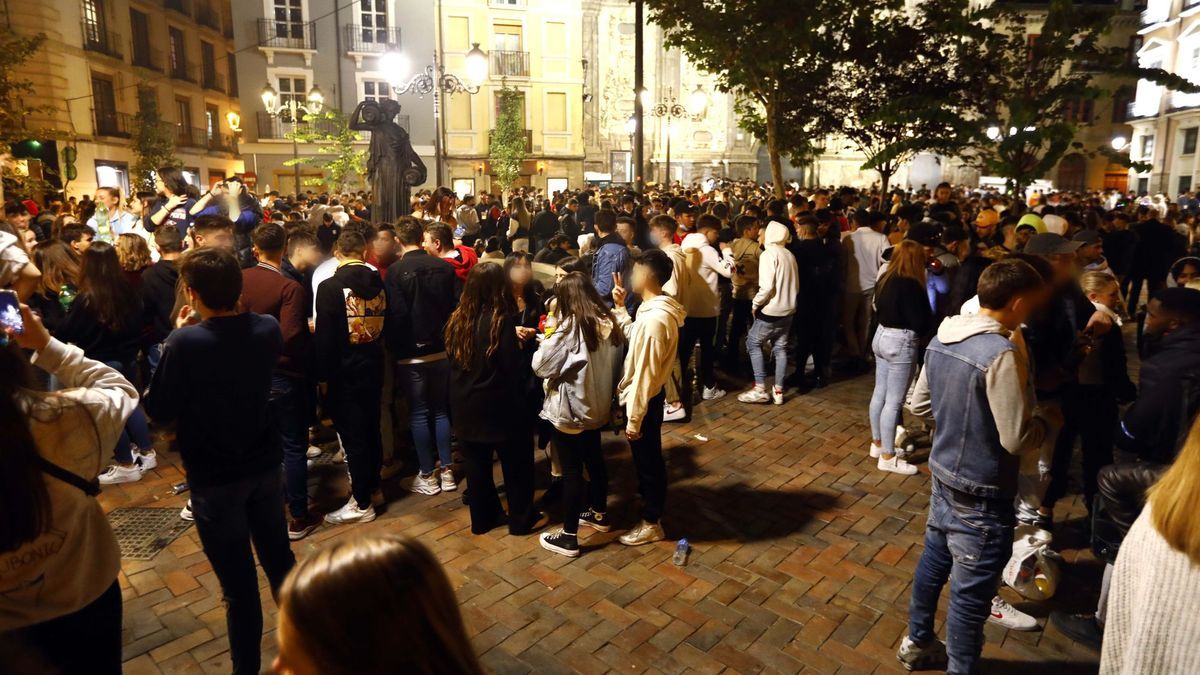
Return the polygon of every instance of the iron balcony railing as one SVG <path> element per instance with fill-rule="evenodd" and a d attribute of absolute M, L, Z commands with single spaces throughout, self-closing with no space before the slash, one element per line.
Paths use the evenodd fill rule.
<path fill-rule="evenodd" d="M 207 143 L 209 151 L 222 152 L 233 152 L 234 148 L 234 141 L 232 136 L 223 134 L 214 134 L 207 136 Z"/>
<path fill-rule="evenodd" d="M 274 117 L 261 110 L 256 113 L 259 140 L 287 140 L 287 134 L 293 131 L 297 126 L 323 133 L 337 133 L 337 125 L 331 120 L 321 119 L 314 122 L 300 122 L 299 126 L 283 114 Z M 406 114 L 398 114 L 395 119 L 396 123 L 406 131 L 410 130 L 410 116 Z"/>
<path fill-rule="evenodd" d="M 401 28 L 375 28 L 358 25 L 349 25 L 344 28 L 347 52 L 362 53 L 379 53 L 399 47 L 401 38 Z"/>
<path fill-rule="evenodd" d="M 491 77 L 529 77 L 530 71 L 530 62 L 529 53 L 524 51 L 515 51 L 493 50 L 491 54 Z"/>
<path fill-rule="evenodd" d="M 202 84 L 203 88 L 224 93 L 226 89 L 225 77 L 214 71 L 206 72 L 205 71 Z"/>
<path fill-rule="evenodd" d="M 176 64 L 171 68 L 170 77 L 174 79 L 189 82 L 194 84 L 198 82 L 197 70 L 194 64 L 190 64 L 185 62 L 181 62 Z"/>
<path fill-rule="evenodd" d="M 285 21 L 278 21 L 270 19 L 258 19 L 258 28 L 259 46 L 272 48 L 316 50 L 316 37 L 313 23 Z"/>
<path fill-rule="evenodd" d="M 163 4 L 165 8 L 185 15 L 189 17 L 193 17 L 192 4 L 191 0 L 164 0 Z"/>
<path fill-rule="evenodd" d="M 113 111 L 105 111 L 92 109 L 95 136 L 126 138 L 131 137 L 134 119 L 132 115 Z"/>
<path fill-rule="evenodd" d="M 132 44 L 132 63 L 136 66 L 160 72 L 163 72 L 163 52 L 146 44 L 139 44 L 136 40 Z"/>
<path fill-rule="evenodd" d="M 525 138 L 525 153 L 531 153 L 533 145 L 532 142 L 532 130 L 524 130 Z M 492 141 L 494 130 L 488 132 L 489 148 Z"/>
<path fill-rule="evenodd" d="M 203 1 L 197 5 L 196 19 L 200 24 L 219 32 L 222 28 L 220 15 L 210 1 Z"/>
<path fill-rule="evenodd" d="M 176 125 L 176 145 L 181 147 L 208 148 L 210 144 L 210 138 L 206 129 Z"/>
<path fill-rule="evenodd" d="M 115 32 L 105 31 L 99 26 L 83 21 L 81 23 L 83 48 L 87 51 L 103 54 L 112 58 L 121 59 L 123 55 L 120 48 L 120 38 Z"/>

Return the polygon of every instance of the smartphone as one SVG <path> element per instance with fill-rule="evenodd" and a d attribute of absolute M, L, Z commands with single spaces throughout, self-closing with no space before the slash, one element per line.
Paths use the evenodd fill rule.
<path fill-rule="evenodd" d="M 15 291 L 5 289 L 0 291 L 0 328 L 6 333 L 21 334 L 24 330 L 24 325 L 20 307 L 19 297 Z"/>

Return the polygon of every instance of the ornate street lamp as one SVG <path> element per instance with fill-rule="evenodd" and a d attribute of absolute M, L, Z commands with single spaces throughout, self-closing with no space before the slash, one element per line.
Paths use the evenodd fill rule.
<path fill-rule="evenodd" d="M 291 122 L 294 126 L 302 122 L 300 114 L 309 115 L 318 115 L 324 108 L 324 95 L 315 84 L 309 91 L 303 104 L 292 96 L 283 102 L 274 88 L 267 82 L 260 95 L 267 115 L 274 119 Z M 298 151 L 298 143 L 293 132 L 293 164 L 296 195 L 299 195 L 301 186 L 301 170 Z"/>
<path fill-rule="evenodd" d="M 689 119 L 693 121 L 701 121 L 705 116 L 708 104 L 708 95 L 703 90 L 699 84 L 689 97 L 689 106 L 685 107 L 682 103 L 675 98 L 672 88 L 668 88 L 667 97 L 659 102 L 648 104 L 649 92 L 644 89 L 639 93 L 642 99 L 643 107 L 648 108 L 646 114 L 659 118 L 665 118 L 667 130 L 666 151 L 666 182 L 669 186 L 671 179 L 670 171 L 671 159 L 671 143 L 673 120 Z"/>
<path fill-rule="evenodd" d="M 418 73 L 408 78 L 409 60 L 404 54 L 393 50 L 386 52 L 379 62 L 396 96 L 412 93 L 420 97 L 432 94 L 435 131 L 436 182 L 440 186 L 443 181 L 441 137 L 440 104 L 442 94 L 475 94 L 479 92 L 481 83 L 488 77 L 488 55 L 479 47 L 479 43 L 473 43 L 472 48 L 466 55 L 466 72 L 465 79 L 446 71 L 444 65 L 438 61 L 437 52 L 433 53 L 433 62 Z"/>

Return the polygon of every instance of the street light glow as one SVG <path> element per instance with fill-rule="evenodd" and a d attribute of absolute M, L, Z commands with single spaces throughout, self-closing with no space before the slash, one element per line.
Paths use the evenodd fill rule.
<path fill-rule="evenodd" d="M 991 126 L 987 128 L 986 133 L 987 137 L 994 142 L 1000 138 L 1001 134 L 999 127 L 995 126 Z"/>
<path fill-rule="evenodd" d="M 689 111 L 692 115 L 701 116 L 705 114 L 708 104 L 708 95 L 703 91 L 702 86 L 698 84 L 696 88 L 691 94 L 689 100 Z"/>
<path fill-rule="evenodd" d="M 410 69 L 409 58 L 399 51 L 392 50 L 384 53 L 379 62 L 381 70 L 390 85 L 395 86 L 402 84 Z"/>
<path fill-rule="evenodd" d="M 479 43 L 473 43 L 472 49 L 466 54 L 466 73 L 468 81 L 474 85 L 478 85 L 486 79 L 488 74 L 488 62 L 487 57 L 484 51 L 480 49 Z"/>
<path fill-rule="evenodd" d="M 262 90 L 260 95 L 264 105 L 265 110 L 270 114 L 274 114 L 276 109 L 277 97 L 277 93 L 271 85 L 267 83 Z"/>
<path fill-rule="evenodd" d="M 1111 141 L 1111 145 L 1114 150 L 1120 151 L 1127 147 L 1129 141 L 1125 136 L 1121 135 L 1116 135 Z"/>

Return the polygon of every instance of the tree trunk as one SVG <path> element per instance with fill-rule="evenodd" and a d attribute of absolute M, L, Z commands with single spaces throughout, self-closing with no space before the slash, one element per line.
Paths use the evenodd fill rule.
<path fill-rule="evenodd" d="M 767 96 L 765 109 L 768 155 L 770 163 L 775 196 L 779 199 L 783 199 L 785 195 L 782 174 L 782 168 L 779 147 L 776 95 L 772 93 Z"/>
<path fill-rule="evenodd" d="M 890 169 L 877 169 L 881 179 L 880 200 L 879 210 L 883 213 L 887 214 L 890 210 L 888 199 L 888 192 L 890 181 L 894 171 Z"/>

